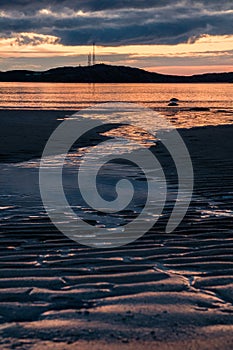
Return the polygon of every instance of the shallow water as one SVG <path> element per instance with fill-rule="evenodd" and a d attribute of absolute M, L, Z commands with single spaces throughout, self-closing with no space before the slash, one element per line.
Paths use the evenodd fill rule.
<path fill-rule="evenodd" d="M 130 102 L 140 104 L 144 106 L 152 108 L 166 116 L 173 122 L 176 127 L 190 127 L 206 125 L 233 124 L 233 84 L 63 84 L 41 83 L 0 83 L 0 109 L 42 109 L 47 110 L 51 109 L 66 110 L 77 110 L 91 106 L 96 103 L 111 102 Z M 179 106 L 173 107 L 168 106 L 170 99 L 175 97 L 179 99 Z M 192 109 L 199 108 L 209 108 L 209 110 L 201 111 Z"/>
<path fill-rule="evenodd" d="M 233 208 L 232 155 L 230 146 L 227 151 L 224 129 L 231 131 L 233 127 L 224 127 L 216 143 L 214 136 L 207 152 L 203 152 L 205 145 L 205 134 L 201 143 L 198 137 L 201 129 L 208 132 L 209 128 L 186 130 L 186 141 L 191 143 L 193 150 L 193 160 L 196 167 L 196 189 L 188 212 L 179 228 L 171 234 L 165 234 L 165 227 L 176 198 L 177 189 L 173 176 L 168 183 L 168 196 L 165 210 L 154 228 L 141 238 L 127 246 L 116 249 L 92 249 L 73 242 L 57 230 L 48 219 L 40 198 L 38 179 L 39 159 L 18 163 L 0 163 L 0 231 L 1 247 L 0 266 L 1 270 L 0 287 L 0 327 L 3 346 L 15 337 L 18 346 L 24 344 L 17 341 L 21 338 L 25 341 L 36 335 L 37 342 L 47 339 L 87 339 L 111 338 L 113 333 L 121 339 L 132 339 L 136 334 L 137 339 L 147 339 L 157 332 L 164 331 L 164 340 L 173 332 L 177 340 L 177 328 L 183 337 L 187 325 L 191 325 L 191 340 L 195 327 L 197 333 L 210 326 L 232 326 L 233 298 L 232 256 L 233 248 L 232 226 Z M 147 190 L 144 173 L 131 164 L 113 163 L 102 169 L 98 180 L 106 185 L 101 188 L 103 196 L 111 199 L 117 178 L 116 173 L 134 183 L 137 195 L 127 208 L 119 214 L 101 215 L 81 201 L 76 183 L 77 170 L 82 156 L 92 145 L 74 150 L 66 158 L 63 176 L 65 192 L 75 212 L 91 224 L 118 228 L 132 219 L 140 212 Z M 233 86 L 217 85 L 211 98 L 207 92 L 207 86 L 190 86 L 190 92 L 185 91 L 186 86 L 170 87 L 163 102 L 148 102 L 153 97 L 145 97 L 146 103 L 168 115 L 177 127 L 188 127 L 211 124 L 231 124 L 232 102 L 229 93 Z M 32 102 L 33 96 L 30 90 L 28 102 L 18 86 L 18 95 L 13 97 L 12 90 L 17 88 L 11 84 L 4 108 L 64 108 L 65 103 L 59 105 L 49 100 L 51 92 L 45 87 L 34 86 L 37 103 Z M 140 141 L 146 147 L 156 146 L 156 138 L 125 127 L 109 131 L 104 134 L 112 137 L 127 136 L 130 140 Z M 183 103 L 183 109 L 166 107 L 168 98 L 180 96 L 182 88 L 184 93 L 190 94 Z M 211 106 L 210 112 L 192 112 L 185 109 L 197 106 Z M 51 159 L 50 165 L 55 168 L 59 163 L 59 155 Z M 159 89 L 159 86 L 141 86 L 137 89 L 150 89 Z M 74 105 L 74 97 L 71 93 L 73 104 L 67 108 L 80 108 L 82 103 Z M 56 84 L 50 88 L 61 92 L 62 87 Z M 142 120 L 148 124 L 153 130 L 153 120 Z M 136 150 L 122 147 L 122 153 Z M 64 327 L 64 321 L 78 322 Z M 135 95 L 131 94 L 127 98 L 137 101 Z M 2 84 L 2 94 L 8 84 Z M 195 89 L 200 92 L 198 96 L 192 93 Z M 46 96 L 48 101 L 38 102 Z M 90 85 L 83 89 L 94 89 Z M 216 112 L 220 108 L 226 112 Z M 129 92 L 130 85 L 124 88 Z M 96 332 L 90 332 L 95 326 Z M 210 339 L 209 333 L 204 339 Z M 71 88 L 78 89 L 78 85 Z"/>
<path fill-rule="evenodd" d="M 82 158 L 93 146 L 91 146 L 74 150 L 66 156 L 63 172 L 63 188 L 69 203 L 76 214 L 82 219 L 97 227 L 118 228 L 134 219 L 141 211 L 146 201 L 148 188 L 145 175 L 141 169 L 133 165 L 119 162 L 115 163 L 109 163 L 101 168 L 97 183 L 101 196 L 107 200 L 113 200 L 116 194 L 116 183 L 123 178 L 128 180 L 133 184 L 135 193 L 134 198 L 125 209 L 118 213 L 108 214 L 101 213 L 87 205 L 82 198 L 78 185 L 77 176 Z M 50 225 L 42 203 L 39 187 L 39 175 L 40 159 L 36 159 L 19 163 L 0 163 L 0 182 L 1 190 L 0 199 L 1 203 L 0 212 L 0 224 L 3 231 L 12 230 L 12 228 L 33 233 L 36 226 L 42 230 L 44 225 Z M 210 227 L 214 227 L 218 220 L 231 219 L 233 215 L 233 207 L 229 204 L 233 202 L 233 190 L 224 181 L 224 175 L 216 173 L 210 174 L 203 168 L 200 180 L 198 175 L 195 180 L 198 185 L 198 192 L 194 192 L 190 212 L 187 216 L 195 217 L 195 222 L 204 223 L 210 221 Z M 167 181 L 167 196 L 165 209 L 159 220 L 166 222 L 176 200 L 177 192 L 177 181 L 176 176 L 169 174 Z M 58 155 L 48 160 L 50 170 L 56 169 L 60 164 L 62 157 Z M 225 175 L 227 182 L 231 175 L 232 164 L 225 160 Z M 160 179 L 156 177 L 151 169 L 150 177 L 154 177 L 154 181 L 158 182 L 157 191 L 162 191 L 164 186 L 159 187 Z M 123 154 L 128 150 L 127 145 L 117 144 L 116 148 Z M 156 145 L 156 141 L 144 139 L 145 146 L 149 148 L 152 144 Z M 115 129 L 110 135 L 119 135 L 120 130 Z M 156 221 L 157 217 L 152 210 L 151 215 L 152 220 Z M 109 153 L 100 148 L 103 156 Z M 208 184 L 203 180 L 208 173 Z M 56 188 L 51 187 L 51 192 L 56 192 Z M 89 171 L 84 166 L 83 171 Z M 211 153 L 208 160 L 212 159 Z M 157 152 L 155 147 L 153 152 Z M 87 167 L 92 165 L 87 163 Z M 187 227 L 188 233 L 190 227 Z"/>
<path fill-rule="evenodd" d="M 133 102 L 145 107 L 150 107 L 159 113 L 145 112 L 132 122 L 137 123 L 138 129 L 128 126 L 113 129 L 102 133 L 102 136 L 111 137 L 119 141 L 119 148 L 116 141 L 113 152 L 120 149 L 120 153 L 135 151 L 126 144 L 122 146 L 121 137 L 138 142 L 144 147 L 148 148 L 157 144 L 155 129 L 161 126 L 161 120 L 158 115 L 166 116 L 173 126 L 180 128 L 189 128 L 206 125 L 233 124 L 233 117 L 232 84 L 66 84 L 0 83 L 0 108 L 7 109 L 44 109 L 79 110 L 97 103 L 112 101 L 119 102 Z M 144 205 L 147 192 L 147 188 L 144 175 L 140 170 L 131 165 L 121 164 L 108 166 L 100 176 L 99 181 L 102 186 L 103 196 L 112 200 L 112 193 L 115 193 L 115 185 L 117 180 L 116 173 L 134 182 L 137 195 L 132 203 L 120 215 L 100 215 L 85 204 L 80 198 L 79 190 L 74 186 L 81 157 L 94 146 L 90 145 L 89 147 L 77 150 L 69 155 L 66 160 L 64 179 L 64 185 L 71 205 L 77 214 L 82 218 L 90 221 L 96 225 L 102 225 L 109 228 L 126 224 L 133 217 L 138 214 Z M 11 224 L 22 223 L 26 225 L 37 218 L 41 224 L 40 219 L 46 217 L 40 196 L 38 176 L 39 160 L 14 164 L 0 164 L 0 183 L 2 188 L 1 199 L 0 221 L 3 226 L 7 227 Z M 206 203 L 213 203 L 215 194 L 211 190 L 205 198 L 200 200 L 203 205 L 196 207 L 195 212 L 200 214 L 200 219 L 204 219 L 219 216 L 231 217 L 233 213 L 226 208 L 221 208 L 218 203 L 206 208 Z M 167 203 L 168 211 L 174 203 L 176 195 L 176 186 L 169 184 Z M 179 98 L 178 107 L 168 107 L 168 102 L 173 97 Z M 59 162 L 59 157 L 54 157 L 51 161 L 50 166 L 56 167 Z M 229 203 L 232 197 L 223 200 Z M 115 117 L 115 121 L 122 122 Z M 81 115 L 85 117 L 85 111 Z M 199 110 L 203 108 L 208 110 Z"/>

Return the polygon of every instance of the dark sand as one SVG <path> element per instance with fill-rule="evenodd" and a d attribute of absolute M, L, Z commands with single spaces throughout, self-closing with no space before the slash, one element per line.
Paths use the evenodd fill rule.
<path fill-rule="evenodd" d="M 60 233 L 45 218 L 39 222 L 33 219 L 23 226 L 8 225 L 1 227 L 0 282 L 0 349 L 118 349 L 206 349 L 213 350 L 222 349 L 231 350 L 233 346 L 233 232 L 232 228 L 233 192 L 233 165 L 232 161 L 233 147 L 233 126 L 220 126 L 179 130 L 189 149 L 193 161 L 195 177 L 195 186 L 194 197 L 189 210 L 183 222 L 175 232 L 169 235 L 164 233 L 164 225 L 167 218 L 163 217 L 154 228 L 141 239 L 125 247 L 108 250 L 91 249 L 72 242 Z M 1 137 L 0 141 L 2 162 L 12 162 L 26 160 L 40 155 L 47 138 L 59 122 L 55 118 L 64 117 L 67 112 L 18 111 L 1 111 L 0 116 Z"/>
<path fill-rule="evenodd" d="M 1 137 L 0 146 L 0 160 L 4 162 L 13 162 L 29 160 L 33 157 L 40 157 L 47 140 L 55 128 L 61 123 L 61 119 L 75 112 L 69 111 L 50 111 L 34 110 L 36 111 L 28 110 L 0 110 L 0 133 Z"/>

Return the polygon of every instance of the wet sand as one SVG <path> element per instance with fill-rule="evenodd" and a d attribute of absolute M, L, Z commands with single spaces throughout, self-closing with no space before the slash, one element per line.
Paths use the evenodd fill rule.
<path fill-rule="evenodd" d="M 0 133 L 1 137 L 0 146 L 0 161 L 7 162 L 27 161 L 33 157 L 40 157 L 46 142 L 54 129 L 61 123 L 61 119 L 75 112 L 69 111 L 50 111 L 34 110 L 36 111 L 28 110 L 0 110 Z"/>
<path fill-rule="evenodd" d="M 233 126 L 220 126 L 179 130 L 190 152 L 194 167 L 195 181 L 195 191 L 189 211 L 179 228 L 173 234 L 164 234 L 164 227 L 167 221 L 166 215 L 161 218 L 154 228 L 139 240 L 127 246 L 116 249 L 99 250 L 85 247 L 71 241 L 56 230 L 46 218 L 37 219 L 33 218 L 19 225 L 5 225 L 1 227 L 0 266 L 0 348 L 5 349 L 147 349 L 233 349 L 233 233 L 232 229 L 233 207 L 233 165 L 232 161 L 233 147 Z M 33 120 L 31 111 L 0 111 L 1 149 L 2 162 L 16 162 L 39 156 L 49 135 L 59 122 L 56 118 L 64 117 L 65 112 L 33 112 Z"/>

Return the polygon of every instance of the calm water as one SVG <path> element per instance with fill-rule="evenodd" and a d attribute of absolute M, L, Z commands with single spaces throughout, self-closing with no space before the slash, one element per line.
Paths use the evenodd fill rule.
<path fill-rule="evenodd" d="M 178 128 L 188 128 L 206 125 L 233 124 L 233 84 L 183 84 L 179 85 L 173 84 L 48 84 L 22 83 L 0 83 L 0 109 L 13 109 L 70 110 L 77 111 L 86 107 L 92 106 L 97 103 L 110 102 L 133 102 L 153 109 L 166 117 Z M 38 183 L 38 176 L 39 160 L 32 161 L 15 164 L 0 164 L 0 182 L 2 189 L 0 197 L 1 201 L 0 208 L 0 222 L 3 227 L 14 226 L 31 227 L 31 221 L 42 228 L 45 215 L 43 206 L 41 202 Z M 83 150 L 79 150 L 76 154 L 71 154 L 66 165 L 66 171 L 64 181 L 68 196 L 80 217 L 108 227 L 120 226 L 128 221 L 128 214 L 103 216 L 100 218 L 97 213 L 82 202 L 77 202 L 76 182 L 77 168 L 77 161 L 83 154 Z M 112 167 L 104 170 L 101 178 L 106 186 L 106 194 L 112 193 L 115 187 L 115 173 L 134 181 L 138 194 L 135 202 L 126 209 L 133 215 L 140 213 L 140 204 L 144 202 L 147 189 L 142 175 L 139 170 L 121 163 L 116 170 Z M 147 139 L 147 135 L 137 135 L 134 130 L 124 128 L 120 132 L 133 140 L 138 138 L 150 147 L 154 140 Z M 152 130 L 156 121 L 145 114 L 143 121 Z M 173 203 L 176 196 L 175 189 L 170 187 L 168 200 Z M 174 107 L 167 106 L 172 97 L 179 99 L 179 105 Z M 221 209 L 221 214 L 233 216 L 232 212 L 225 211 Z M 115 135 L 113 130 L 109 136 L 119 137 L 118 130 Z M 203 202 L 214 202 L 211 196 Z M 208 219 L 213 214 L 212 208 L 207 214 Z M 219 207 L 214 203 L 215 210 Z M 198 206 L 197 211 L 203 210 Z"/>
<path fill-rule="evenodd" d="M 165 115 L 178 127 L 189 127 L 205 125 L 233 124 L 233 84 L 64 84 L 30 83 L 0 83 L 0 109 L 42 109 L 47 110 L 51 109 L 70 110 L 78 110 L 98 103 L 114 101 L 138 103 L 156 110 Z M 179 98 L 179 106 L 175 107 L 169 107 L 168 103 L 172 97 Z M 192 110 L 200 107 L 210 108 L 205 111 Z"/>

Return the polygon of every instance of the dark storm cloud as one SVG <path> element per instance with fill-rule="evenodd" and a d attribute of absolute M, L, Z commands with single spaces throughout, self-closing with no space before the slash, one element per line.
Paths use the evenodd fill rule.
<path fill-rule="evenodd" d="M 16 10 L 20 11 L 25 12 L 29 10 L 34 11 L 45 8 L 57 9 L 68 8 L 77 10 L 96 11 L 116 9 L 131 8 L 140 9 L 158 7 L 162 7 L 171 4 L 171 0 L 146 0 L 148 1 L 142 0 L 112 0 L 80 0 L 76 1 L 64 0 L 56 0 L 48 1 L 44 0 L 38 1 L 23 0 L 9 1 L 5 0 L 1 0 L 0 5 L 0 9 L 7 10 Z"/>
<path fill-rule="evenodd" d="M 152 44 L 173 44 L 193 40 L 203 34 L 221 35 L 226 34 L 233 34 L 233 14 L 229 10 L 233 7 L 231 1 L 202 0 L 198 1 L 186 0 L 153 0 L 123 0 L 112 1 L 108 0 L 91 0 L 69 1 L 65 0 L 43 1 L 16 0 L 12 2 L 1 0 L 0 5 L 0 11 L 5 11 L 0 17 L 0 31 L 2 37 L 10 36 L 11 33 L 32 32 L 58 36 L 65 45 L 84 45 L 95 41 L 102 45 Z M 51 13 L 38 12 L 43 9 L 49 9 Z M 79 14 L 78 11 L 83 11 L 86 15 Z"/>
<path fill-rule="evenodd" d="M 51 9 L 62 8 L 80 9 L 92 11 L 97 11 L 110 9 L 114 9 L 133 8 L 138 9 L 162 7 L 175 5 L 179 3 L 193 7 L 200 4 L 201 7 L 208 7 L 219 10 L 223 9 L 228 9 L 232 8 L 232 1 L 230 0 L 221 1 L 217 0 L 189 0 L 185 1 L 179 0 L 115 0 L 79 0 L 75 1 L 65 0 L 42 0 L 38 1 L 26 0 L 17 0 L 13 1 L 5 0 L 1 0 L 0 5 L 0 9 L 11 10 L 19 10 L 23 12 L 30 9 L 31 11 L 50 7 Z"/>
<path fill-rule="evenodd" d="M 193 41 L 204 33 L 209 34 L 216 35 L 220 34 L 227 35 L 232 33 L 231 28 L 233 18 L 227 18 L 219 16 L 213 16 L 210 21 L 205 15 L 203 18 L 183 19 L 182 21 L 174 20 L 167 23 L 162 22 L 150 23 L 146 25 L 140 24 L 126 24 L 123 26 L 113 28 L 106 26 L 104 26 L 97 31 L 94 31 L 92 27 L 87 28 L 83 31 L 76 29 L 62 28 L 64 29 L 55 29 L 53 33 L 54 34 L 62 38 L 62 42 L 68 45 L 72 45 L 89 43 L 95 41 L 103 45 L 110 45 L 147 44 L 175 44 L 183 42 L 187 42 L 190 38 Z M 218 22 L 218 27 L 214 24 Z M 219 27 L 221 27 L 221 32 L 219 31 Z"/>

